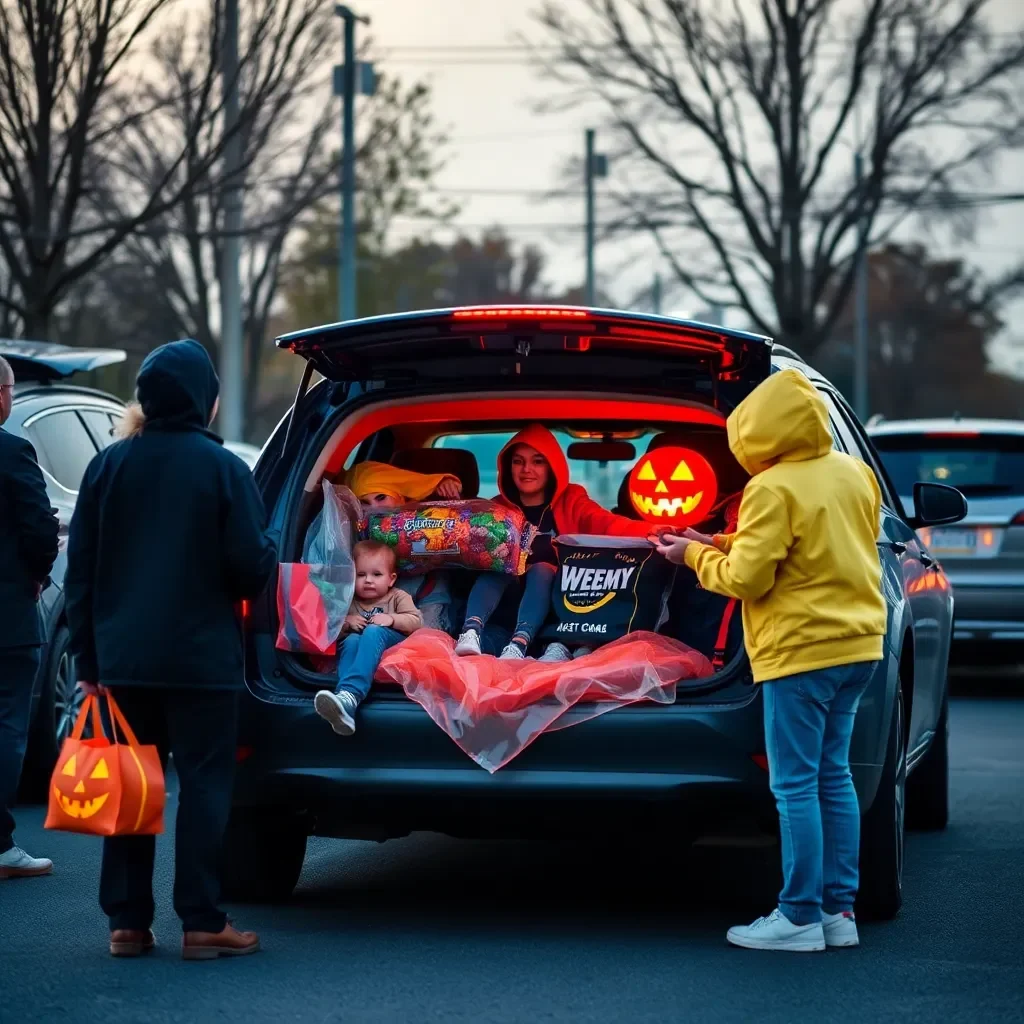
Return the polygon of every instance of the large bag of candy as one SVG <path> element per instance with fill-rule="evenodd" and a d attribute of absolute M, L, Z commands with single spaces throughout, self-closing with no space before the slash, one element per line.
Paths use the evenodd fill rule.
<path fill-rule="evenodd" d="M 363 533 L 367 538 L 382 541 L 397 551 L 399 573 L 406 575 L 420 575 L 436 569 L 465 569 L 520 575 L 525 572 L 526 562 L 536 530 L 519 510 L 483 498 L 451 501 L 430 501 L 369 513 Z"/>
<path fill-rule="evenodd" d="M 354 594 L 355 570 L 351 555 L 353 536 L 358 528 L 359 503 L 348 489 L 323 480 L 323 507 L 306 533 L 302 563 L 282 563 L 279 567 L 277 598 L 279 629 L 276 645 L 279 649 L 310 654 L 332 654 Z"/>
<path fill-rule="evenodd" d="M 657 553 L 652 544 L 640 538 L 581 535 L 559 535 L 554 541 L 558 562 L 558 573 L 553 583 L 552 598 L 552 617 L 541 631 L 541 639 L 561 641 L 571 648 L 577 646 L 596 647 L 636 631 L 656 631 L 667 616 L 667 600 L 675 575 L 674 566 Z"/>

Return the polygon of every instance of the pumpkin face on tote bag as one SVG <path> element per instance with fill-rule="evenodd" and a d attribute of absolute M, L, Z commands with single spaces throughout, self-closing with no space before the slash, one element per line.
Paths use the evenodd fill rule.
<path fill-rule="evenodd" d="M 89 696 L 85 700 L 71 735 L 64 743 L 51 779 L 48 811 L 45 827 L 49 829 L 104 836 L 158 834 L 162 832 L 165 797 L 164 776 L 157 747 L 141 745 L 112 696 L 107 696 L 114 741 L 105 738 L 97 697 Z M 83 739 L 85 724 L 91 718 L 93 726 L 91 739 Z M 117 743 L 115 733 L 119 730 L 127 742 Z"/>

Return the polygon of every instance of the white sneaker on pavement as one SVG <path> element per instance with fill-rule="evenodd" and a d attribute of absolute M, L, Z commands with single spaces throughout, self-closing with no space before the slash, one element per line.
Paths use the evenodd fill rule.
<path fill-rule="evenodd" d="M 826 947 L 822 924 L 818 922 L 810 925 L 796 925 L 789 921 L 777 907 L 769 916 L 759 918 L 749 925 L 730 928 L 727 934 L 727 941 L 733 945 L 750 949 L 808 952 L 824 951 Z"/>
<path fill-rule="evenodd" d="M 27 877 L 32 877 L 50 874 L 53 868 L 52 860 L 44 858 L 33 858 L 19 847 L 15 846 L 0 855 L 0 880 Z"/>
<path fill-rule="evenodd" d="M 544 663 L 557 663 L 566 662 L 572 660 L 572 655 L 566 646 L 559 642 L 553 642 L 548 644 L 545 650 L 538 660 Z"/>
<path fill-rule="evenodd" d="M 823 913 L 822 926 L 826 945 L 830 947 L 853 947 L 859 945 L 859 937 L 854 914 L 851 910 L 834 915 Z"/>
<path fill-rule="evenodd" d="M 458 638 L 455 648 L 455 654 L 459 656 L 465 656 L 480 655 L 482 652 L 480 634 L 475 630 L 465 630 Z"/>
<path fill-rule="evenodd" d="M 509 642 L 503 649 L 498 660 L 526 660 L 526 654 L 521 645 Z"/>
<path fill-rule="evenodd" d="M 342 736 L 352 736 L 356 730 L 354 715 L 359 703 L 352 694 L 346 691 L 336 693 L 326 690 L 320 690 L 314 698 L 314 707 L 318 715 L 330 723 L 334 732 Z"/>

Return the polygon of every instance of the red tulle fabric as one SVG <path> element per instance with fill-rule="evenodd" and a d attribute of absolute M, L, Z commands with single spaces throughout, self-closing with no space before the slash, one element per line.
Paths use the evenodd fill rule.
<path fill-rule="evenodd" d="M 532 660 L 507 662 L 490 656 L 459 657 L 454 654 L 454 642 L 446 633 L 422 628 L 385 654 L 375 676 L 377 682 L 401 685 L 409 698 L 417 702 L 472 760 L 491 773 L 506 765 L 541 734 L 583 722 L 618 707 L 644 700 L 672 704 L 678 682 L 712 675 L 712 664 L 700 653 L 676 640 L 649 632 L 634 632 L 571 662 L 548 664 Z M 578 710 L 570 718 L 563 717 L 572 707 Z"/>

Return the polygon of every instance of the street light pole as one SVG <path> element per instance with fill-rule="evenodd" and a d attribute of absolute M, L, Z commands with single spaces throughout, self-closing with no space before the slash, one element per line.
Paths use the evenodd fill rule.
<path fill-rule="evenodd" d="M 595 275 L 594 260 L 595 238 L 595 209 L 594 178 L 607 176 L 607 160 L 604 154 L 595 153 L 595 130 L 587 129 L 585 133 L 585 164 L 586 224 L 585 256 L 586 260 L 585 305 L 595 305 Z"/>
<path fill-rule="evenodd" d="M 241 293 L 239 263 L 243 208 L 243 196 L 241 140 L 238 128 L 239 112 L 238 72 L 239 24 L 239 0 L 226 0 L 222 66 L 222 80 L 224 111 L 224 231 L 220 277 L 220 302 L 221 338 L 220 365 L 221 397 L 218 427 L 226 440 L 241 441 L 243 436 L 243 374 Z"/>
<path fill-rule="evenodd" d="M 856 413 L 863 423 L 870 417 L 869 386 L 868 292 L 867 257 L 867 221 L 863 207 L 864 197 L 863 167 L 861 154 L 858 150 L 854 156 L 854 168 L 856 189 L 861 209 L 857 227 L 857 241 L 855 291 L 855 341 L 854 404 Z"/>
<path fill-rule="evenodd" d="M 357 15 L 347 6 L 337 5 L 334 12 L 343 20 L 343 63 L 340 70 L 342 105 L 342 170 L 340 184 L 342 212 L 339 245 L 339 320 L 355 319 L 357 314 L 355 199 L 355 98 L 357 90 L 357 64 L 355 58 L 355 23 L 369 24 L 369 18 Z"/>

